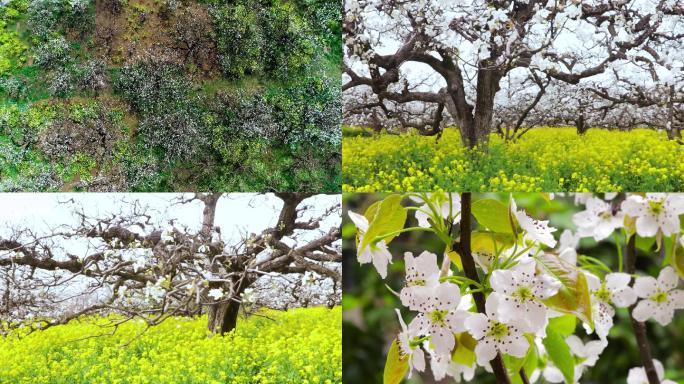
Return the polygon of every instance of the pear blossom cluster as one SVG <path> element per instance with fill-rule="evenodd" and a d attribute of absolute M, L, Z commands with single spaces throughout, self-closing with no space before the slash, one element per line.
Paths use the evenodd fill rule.
<path fill-rule="evenodd" d="M 583 253 L 580 246 L 585 239 L 591 242 L 615 239 L 618 247 L 624 248 L 631 237 L 654 238 L 658 245 L 667 240 L 681 251 L 684 245 L 680 216 L 684 215 L 684 194 L 576 194 L 574 199 L 579 208 L 572 218 L 573 227 L 560 232 L 547 218 L 538 218 L 519 208 L 513 196 L 491 206 L 506 209 L 495 214 L 473 208 L 472 214 L 478 223 L 471 234 L 459 234 L 457 224 L 462 221 L 460 196 L 455 193 L 409 194 L 401 201 L 410 208 L 394 206 L 389 212 L 406 209 L 406 217 L 385 232 L 375 227 L 389 223 L 377 217 L 381 208 L 375 207 L 365 214 L 349 211 L 348 215 L 357 228 L 357 253 L 359 264 L 372 263 L 381 278 L 398 273 L 398 269 L 389 269 L 396 251 L 391 241 L 400 233 L 418 231 L 432 232 L 445 242 L 443 254 L 428 251 L 403 253 L 403 286 L 389 288 L 398 298 L 404 308 L 396 308 L 400 330 L 395 340 L 401 361 L 406 363 L 409 377 L 430 369 L 437 381 L 449 376 L 457 381 L 473 379 L 478 368 L 493 372 L 492 364 L 498 355 L 521 359 L 534 355 L 538 363 L 526 373 L 529 382 L 544 381 L 554 383 L 569 382 L 578 383 L 584 372 L 599 363 L 601 354 L 609 344 L 616 311 L 625 310 L 638 322 L 654 321 L 663 326 L 670 324 L 679 309 L 684 309 L 683 275 L 677 264 L 662 266 L 656 278 L 645 271 L 630 273 L 624 267 L 623 250 L 617 251 L 615 257 L 620 259 L 619 268 L 611 268 L 601 261 Z M 477 269 L 478 281 L 466 276 L 457 242 L 467 235 L 477 239 L 472 245 L 472 255 Z M 559 364 L 557 354 L 548 352 L 561 339 L 574 369 L 567 370 L 567 360 Z M 636 367 L 625 373 L 628 384 L 648 382 L 643 368 Z M 553 327 L 561 321 L 570 322 L 571 328 L 560 333 Z M 661 382 L 666 384 L 662 363 L 654 360 Z M 480 239 L 490 235 L 489 243 Z"/>

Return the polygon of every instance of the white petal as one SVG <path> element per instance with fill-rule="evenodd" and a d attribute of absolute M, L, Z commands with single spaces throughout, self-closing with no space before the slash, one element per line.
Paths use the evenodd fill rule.
<path fill-rule="evenodd" d="M 540 290 L 535 289 L 535 296 L 539 299 L 543 300 L 549 298 L 554 295 L 558 292 L 562 285 L 560 281 L 548 274 L 543 274 L 538 277 L 537 281 L 538 285 L 544 288 Z"/>
<path fill-rule="evenodd" d="M 678 276 L 672 267 L 668 266 L 660 271 L 658 278 L 658 285 L 662 290 L 667 291 L 671 290 L 677 287 L 678 281 Z"/>
<path fill-rule="evenodd" d="M 543 374 L 545 380 L 551 383 L 561 383 L 564 381 L 564 377 L 562 373 L 558 368 L 554 366 L 549 365 L 544 369 Z"/>
<path fill-rule="evenodd" d="M 662 379 L 664 375 L 664 368 L 662 364 L 659 360 L 655 359 L 652 359 L 652 361 L 658 377 L 660 379 Z"/>
<path fill-rule="evenodd" d="M 510 355 L 517 357 L 525 357 L 529 348 L 529 343 L 527 339 L 522 335 L 510 335 L 503 338 L 500 347 L 502 351 Z"/>
<path fill-rule="evenodd" d="M 348 215 L 359 231 L 360 231 L 364 233 L 367 231 L 369 223 L 365 216 L 363 216 L 351 211 L 348 211 Z"/>
<path fill-rule="evenodd" d="M 430 364 L 431 368 L 434 378 L 438 381 L 442 380 L 446 375 L 449 362 L 448 361 L 452 357 L 448 356 L 438 356 L 431 353 L 431 357 Z"/>
<path fill-rule="evenodd" d="M 636 195 L 629 196 L 621 205 L 621 208 L 623 212 L 632 217 L 637 217 L 642 215 L 645 211 L 645 205 L 643 197 Z"/>
<path fill-rule="evenodd" d="M 408 332 L 407 326 L 406 325 L 403 319 L 399 310 L 400 309 L 395 308 L 401 327 L 403 332 Z"/>
<path fill-rule="evenodd" d="M 674 233 L 678 233 L 680 229 L 680 224 L 678 216 L 674 216 L 669 218 L 663 217 L 663 215 L 661 212 L 660 221 L 661 225 L 660 226 L 662 231 L 665 236 L 669 236 Z"/>
<path fill-rule="evenodd" d="M 466 329 L 472 335 L 474 339 L 478 340 L 482 338 L 485 334 L 489 327 L 489 321 L 485 314 L 477 313 L 470 316 L 464 321 L 464 325 Z"/>
<path fill-rule="evenodd" d="M 458 285 L 448 282 L 439 284 L 434 290 L 433 303 L 433 308 L 444 310 L 456 309 L 459 303 L 460 299 L 460 290 Z"/>
<path fill-rule="evenodd" d="M 584 349 L 586 357 L 593 356 L 597 357 L 604 351 L 608 344 L 607 342 L 598 340 L 593 340 L 586 343 Z"/>
<path fill-rule="evenodd" d="M 573 334 L 565 338 L 566 343 L 574 355 L 581 357 L 586 357 L 585 346 L 579 337 Z"/>
<path fill-rule="evenodd" d="M 658 224 L 655 218 L 649 215 L 645 215 L 647 216 L 642 216 L 637 218 L 636 222 L 637 232 L 640 236 L 645 237 L 650 237 L 655 236 L 658 230 Z"/>
<path fill-rule="evenodd" d="M 421 348 L 417 348 L 413 351 L 410 362 L 412 366 L 412 368 L 418 370 L 416 371 L 423 372 L 425 369 L 425 359 L 423 350 Z"/>
<path fill-rule="evenodd" d="M 445 317 L 445 321 L 446 321 L 453 333 L 458 333 L 462 332 L 466 330 L 464 324 L 466 319 L 471 315 L 469 312 L 458 310 L 452 311 Z"/>
<path fill-rule="evenodd" d="M 415 217 L 418 222 L 418 226 L 425 228 L 427 228 L 431 227 L 429 220 L 428 221 L 429 216 L 427 212 L 431 212 L 428 206 L 424 205 L 418 209 L 415 213 Z"/>
<path fill-rule="evenodd" d="M 634 284 L 633 289 L 637 296 L 641 298 L 647 298 L 652 296 L 656 293 L 657 287 L 657 283 L 656 279 L 650 276 L 644 276 L 642 277 L 637 277 Z"/>
<path fill-rule="evenodd" d="M 533 302 L 528 302 L 524 305 L 525 311 L 522 315 L 526 321 L 527 327 L 526 331 L 533 333 L 535 333 L 545 329 L 548 323 L 548 319 L 546 307 L 539 303 Z"/>
<path fill-rule="evenodd" d="M 493 289 L 498 292 L 510 295 L 512 294 L 515 287 L 513 276 L 511 271 L 507 270 L 496 270 L 491 273 L 490 279 L 490 284 Z"/>
<path fill-rule="evenodd" d="M 613 325 L 613 317 L 615 313 L 613 307 L 605 302 L 599 301 L 593 308 L 594 325 L 597 335 L 604 341 Z"/>
<path fill-rule="evenodd" d="M 430 322 L 424 313 L 420 313 L 410 322 L 408 327 L 410 331 L 414 332 L 417 334 L 422 334 L 428 331 L 429 326 Z"/>
<path fill-rule="evenodd" d="M 632 312 L 632 315 L 634 319 L 640 322 L 644 322 L 650 318 L 653 314 L 655 310 L 655 306 L 652 301 L 648 299 L 645 299 L 638 302 L 636 306 Z"/>
<path fill-rule="evenodd" d="M 648 381 L 649 382 L 644 369 L 640 367 L 635 367 L 637 368 L 631 368 L 629 371 L 627 380 L 627 384 L 648 384 Z"/>
<path fill-rule="evenodd" d="M 485 306 L 485 311 L 488 317 L 495 319 L 498 318 L 498 312 L 499 302 L 502 301 L 498 293 L 494 292 L 489 295 L 486 301 Z"/>
<path fill-rule="evenodd" d="M 674 315 L 674 306 L 667 302 L 658 306 L 652 316 L 660 325 L 665 326 L 669 324 L 672 320 Z"/>
<path fill-rule="evenodd" d="M 419 256 L 415 258 L 416 265 L 416 269 L 418 277 L 427 280 L 433 280 L 434 278 L 438 278 L 440 272 L 439 268 L 437 264 L 437 255 L 427 251 L 423 251 Z"/>
<path fill-rule="evenodd" d="M 596 241 L 600 241 L 609 237 L 613 232 L 615 228 L 612 223 L 612 219 L 607 221 L 603 220 L 599 222 L 594 231 L 594 238 Z"/>
<path fill-rule="evenodd" d="M 480 341 L 475 348 L 475 352 L 477 359 L 478 365 L 483 366 L 493 360 L 497 353 L 495 345 L 491 338 L 487 338 Z"/>
<path fill-rule="evenodd" d="M 684 309 L 684 290 L 673 290 L 669 292 L 668 293 L 668 299 L 672 304 L 672 306 L 676 309 Z"/>
<path fill-rule="evenodd" d="M 616 272 L 618 273 L 609 273 L 605 278 L 606 284 L 606 288 L 611 291 L 619 290 L 628 286 L 632 277 L 626 273 L 622 273 Z"/>
<path fill-rule="evenodd" d="M 454 223 L 460 222 L 460 201 L 454 201 L 452 205 L 448 200 L 441 205 L 441 213 L 444 218 L 452 217 Z"/>
<path fill-rule="evenodd" d="M 436 353 L 439 355 L 443 355 L 450 354 L 455 345 L 455 341 L 453 332 L 450 329 L 432 324 L 429 331 L 432 338 L 432 344 Z"/>
<path fill-rule="evenodd" d="M 392 255 L 388 250 L 384 240 L 382 240 L 375 245 L 375 249 L 371 250 L 373 264 L 378 272 L 382 278 L 386 278 L 387 274 L 387 264 L 391 262 Z"/>
<path fill-rule="evenodd" d="M 371 252 L 370 245 L 369 245 L 359 251 L 357 258 L 359 263 L 362 264 L 370 263 L 372 260 L 372 256 Z"/>
<path fill-rule="evenodd" d="M 637 299 L 637 297 L 634 291 L 631 287 L 628 287 L 615 291 L 611 294 L 611 301 L 618 307 L 624 308 L 629 306 L 635 303 Z"/>
<path fill-rule="evenodd" d="M 595 275 L 588 272 L 584 272 L 587 280 L 587 284 L 590 291 L 596 291 L 600 289 L 601 285 L 600 279 Z"/>

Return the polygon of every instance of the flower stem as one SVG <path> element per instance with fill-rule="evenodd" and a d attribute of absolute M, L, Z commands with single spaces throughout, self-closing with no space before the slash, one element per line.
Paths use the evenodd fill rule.
<path fill-rule="evenodd" d="M 521 368 L 519 372 L 520 377 L 523 383 L 524 384 L 530 384 L 530 383 L 524 370 L 524 368 Z"/>
<path fill-rule="evenodd" d="M 467 278 L 479 283 L 479 279 L 473 257 L 471 253 L 471 193 L 466 192 L 461 194 L 461 210 L 460 233 L 460 242 L 455 245 L 455 249 L 459 249 L 464 272 Z M 497 353 L 496 357 L 490 362 L 494 374 L 499 384 L 510 384 L 511 382 L 506 370 L 501 354 Z M 478 312 L 486 314 L 485 307 L 485 298 L 483 292 L 472 292 L 473 296 Z M 475 288 L 474 284 L 471 288 Z"/>
<path fill-rule="evenodd" d="M 616 245 L 618 256 L 618 261 L 619 265 L 618 270 L 619 272 L 623 272 L 623 260 L 622 247 L 619 236 L 619 235 L 617 231 L 614 233 L 614 237 Z"/>
<path fill-rule="evenodd" d="M 659 384 L 660 382 L 653 362 L 646 332 L 646 327 L 644 322 L 639 322 L 631 315 L 636 305 L 634 304 L 629 307 L 630 317 L 640 354 L 642 363 L 648 379 L 649 384 Z M 633 275 L 635 274 L 636 264 L 636 249 L 635 242 L 636 234 L 630 236 L 626 249 L 626 265 L 627 273 Z M 632 277 L 632 284 L 634 281 L 634 277 Z"/>

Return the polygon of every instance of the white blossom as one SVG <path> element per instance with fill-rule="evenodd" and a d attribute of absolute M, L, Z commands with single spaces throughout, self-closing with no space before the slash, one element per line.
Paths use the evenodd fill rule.
<path fill-rule="evenodd" d="M 363 264 L 372 262 L 374 266 L 382 278 L 387 277 L 387 266 L 391 261 L 392 256 L 388 249 L 384 239 L 374 244 L 368 244 L 363 249 L 359 249 L 357 258 L 360 264 Z M 368 220 L 363 216 L 350 211 L 348 213 L 350 218 L 354 223 L 359 231 L 358 242 L 359 245 L 363 243 L 363 239 L 369 225 Z"/>
<path fill-rule="evenodd" d="M 586 210 L 576 213 L 573 217 L 573 221 L 578 228 L 578 234 L 583 237 L 592 236 L 596 241 L 600 241 L 610 236 L 615 230 L 623 226 L 624 216 L 622 212 L 613 213 L 611 205 L 601 199 L 591 196 L 586 202 Z"/>
<path fill-rule="evenodd" d="M 502 321 L 507 322 L 518 319 L 523 330 L 535 333 L 544 331 L 548 322 L 547 308 L 542 301 L 556 294 L 561 286 L 560 282 L 546 274 L 535 274 L 535 262 L 524 262 L 517 265 L 514 269 L 493 271 L 490 280 L 491 287 L 500 297 L 498 313 Z"/>
<path fill-rule="evenodd" d="M 649 384 L 649 380 L 643 367 L 636 367 L 630 369 L 628 375 L 627 384 Z M 655 359 L 652 360 L 652 361 L 661 384 L 678 384 L 671 380 L 663 380 L 664 376 L 664 368 L 661 362 Z"/>
<path fill-rule="evenodd" d="M 461 208 L 460 201 L 460 196 L 456 193 L 452 193 L 437 207 L 439 216 L 444 219 L 449 220 L 454 224 L 458 223 L 460 220 L 460 212 Z M 418 222 L 418 226 L 426 228 L 431 227 L 431 224 L 428 219 L 434 214 L 426 202 L 415 212 L 415 217 Z M 418 202 L 422 202 L 418 199 L 412 196 L 412 200 Z"/>
<path fill-rule="evenodd" d="M 438 355 L 432 352 L 431 353 L 430 365 L 434 376 L 437 381 L 443 380 L 447 375 L 453 377 L 456 382 L 460 382 L 462 377 L 464 380 L 469 381 L 474 377 L 475 369 L 475 365 L 469 366 L 457 363 L 452 360 L 451 355 Z"/>
<path fill-rule="evenodd" d="M 487 299 L 486 306 L 486 315 L 481 313 L 473 314 L 465 320 L 465 327 L 470 334 L 478 341 L 475 351 L 477 362 L 480 366 L 485 366 L 496 356 L 497 352 L 506 353 L 516 357 L 524 357 L 529 347 L 529 343 L 523 333 L 516 319 L 506 324 L 501 318 L 498 311 L 500 299 L 496 293 L 491 293 Z"/>
<path fill-rule="evenodd" d="M 638 277 L 635 281 L 634 286 L 634 290 L 637 296 L 641 299 L 633 310 L 632 315 L 637 321 L 643 322 L 651 318 L 655 319 L 658 323 L 664 326 L 670 323 L 674 315 L 675 309 L 684 309 L 684 290 L 676 289 L 679 280 L 677 275 L 672 267 L 668 266 L 661 270 L 657 280 L 650 276 Z"/>
<path fill-rule="evenodd" d="M 459 308 L 460 298 L 461 300 L 459 286 L 452 283 L 446 282 L 440 284 L 433 288 L 429 294 L 424 298 L 423 302 L 416 302 L 421 311 L 412 322 L 420 330 L 431 336 L 431 341 L 435 351 L 439 355 L 445 355 L 450 353 L 455 344 L 454 333 L 461 332 L 465 329 L 463 325 L 465 318 L 469 316 L 469 313 Z"/>
<path fill-rule="evenodd" d="M 553 248 L 556 244 L 556 241 L 552 234 L 557 229 L 548 226 L 548 221 L 533 219 L 522 210 L 518 210 L 515 202 L 511 197 L 511 210 L 515 216 L 520 226 L 525 232 L 525 236 L 530 240 Z"/>
<path fill-rule="evenodd" d="M 215 289 L 211 289 L 208 293 L 208 296 L 214 299 L 215 300 L 219 300 L 224 297 L 225 294 L 221 288 L 213 288 Z"/>
<path fill-rule="evenodd" d="M 623 273 L 611 273 L 606 276 L 604 281 L 600 281 L 600 279 L 594 275 L 589 273 L 585 273 L 591 297 L 592 307 L 592 315 L 594 322 L 594 327 L 597 334 L 602 340 L 606 340 L 608 334 L 613 325 L 613 319 L 615 311 L 612 305 L 619 307 L 627 307 L 633 304 L 637 298 L 635 292 L 629 285 L 631 279 L 630 275 Z M 591 330 L 585 323 L 585 328 L 589 333 Z"/>
<path fill-rule="evenodd" d="M 421 305 L 425 305 L 426 299 L 430 293 L 439 283 L 439 277 L 440 271 L 437 265 L 437 256 L 429 252 L 425 251 L 415 258 L 411 252 L 405 252 L 406 282 L 406 286 L 401 290 L 400 295 L 402 304 L 408 307 L 412 310 L 422 310 Z"/>
<path fill-rule="evenodd" d="M 425 368 L 425 358 L 424 353 L 420 346 L 419 330 L 413 322 L 407 327 L 403 319 L 399 310 L 395 308 L 402 330 L 398 336 L 398 341 L 399 351 L 401 356 L 407 356 L 409 359 L 409 370 L 408 377 L 410 378 L 414 369 L 420 372 L 423 372 Z"/>
<path fill-rule="evenodd" d="M 684 195 L 659 193 L 648 193 L 645 197 L 638 195 L 630 195 L 622 204 L 622 209 L 624 213 L 631 217 L 636 218 L 636 231 L 640 236 L 645 237 L 655 236 L 659 230 L 666 236 L 680 232 L 680 224 L 679 215 L 684 214 Z"/>

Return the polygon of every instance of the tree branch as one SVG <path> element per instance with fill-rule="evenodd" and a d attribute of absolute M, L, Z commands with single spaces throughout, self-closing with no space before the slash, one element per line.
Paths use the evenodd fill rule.
<path fill-rule="evenodd" d="M 478 283 L 480 282 L 473 257 L 471 253 L 471 193 L 466 192 L 461 194 L 461 210 L 460 233 L 460 241 L 458 247 L 463 267 L 466 277 Z M 506 370 L 501 354 L 497 353 L 496 357 L 490 362 L 498 383 L 503 384 L 510 384 L 511 382 Z M 483 292 L 474 292 L 472 294 L 475 301 L 478 312 L 485 314 L 485 298 Z M 476 289 L 472 285 L 470 289 Z"/>
<path fill-rule="evenodd" d="M 634 331 L 642 362 L 644 368 L 650 384 L 659 384 L 660 382 L 652 358 L 647 336 L 645 323 L 637 321 L 632 315 L 633 311 L 636 306 L 636 303 L 629 307 L 630 318 Z M 627 273 L 633 275 L 635 272 L 636 254 L 635 239 L 636 235 L 632 235 L 628 242 L 626 250 L 626 269 Z M 634 278 L 632 278 L 632 283 L 634 282 Z"/>

